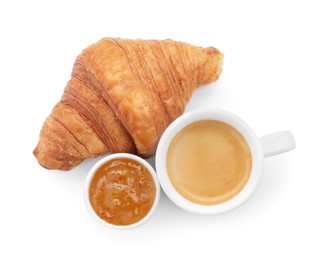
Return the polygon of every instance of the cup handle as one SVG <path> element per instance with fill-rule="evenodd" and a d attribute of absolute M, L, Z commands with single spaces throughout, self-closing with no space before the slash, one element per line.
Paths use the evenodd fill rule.
<path fill-rule="evenodd" d="M 259 138 L 264 154 L 264 158 L 279 154 L 287 152 L 295 148 L 296 147 L 295 140 L 293 134 L 289 131 L 281 131 L 283 132 L 279 132 L 267 135 L 260 138 Z"/>

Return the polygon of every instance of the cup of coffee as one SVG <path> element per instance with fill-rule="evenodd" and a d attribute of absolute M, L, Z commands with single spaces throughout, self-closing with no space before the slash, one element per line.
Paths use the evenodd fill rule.
<path fill-rule="evenodd" d="M 292 133 L 288 131 L 274 133 L 263 137 L 258 138 L 251 128 L 241 119 L 232 113 L 218 109 L 205 109 L 187 113 L 178 118 L 166 129 L 159 142 L 156 154 L 156 168 L 160 184 L 167 196 L 177 205 L 187 211 L 200 214 L 217 214 L 226 212 L 235 208 L 242 204 L 251 196 L 258 186 L 262 175 L 264 158 L 289 151 L 295 148 L 295 142 Z"/>

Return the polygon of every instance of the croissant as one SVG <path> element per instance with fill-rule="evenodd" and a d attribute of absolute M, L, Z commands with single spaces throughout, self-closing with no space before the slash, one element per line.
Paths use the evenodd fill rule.
<path fill-rule="evenodd" d="M 223 54 L 214 47 L 205 48 L 193 46 L 189 44 L 170 40 L 133 40 L 114 38 L 104 38 L 83 50 L 81 54 L 76 58 L 70 79 L 65 87 L 63 95 L 43 124 L 38 143 L 33 152 L 40 165 L 48 169 L 69 170 L 81 163 L 86 158 L 93 158 L 107 153 L 125 152 L 137 154 L 145 158 L 154 155 L 159 139 L 164 131 L 172 121 L 182 114 L 194 90 L 198 87 L 217 80 L 222 70 Z"/>

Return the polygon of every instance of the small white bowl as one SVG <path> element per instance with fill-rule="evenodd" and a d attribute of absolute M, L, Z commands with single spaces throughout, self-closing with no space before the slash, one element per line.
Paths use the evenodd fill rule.
<path fill-rule="evenodd" d="M 129 229 L 137 227 L 145 223 L 151 217 L 155 210 L 158 204 L 160 196 L 160 186 L 157 175 L 155 171 L 151 165 L 145 160 L 135 155 L 126 153 L 118 153 L 112 154 L 107 156 L 103 158 L 94 165 L 89 172 L 87 176 L 85 181 L 84 196 L 85 204 L 88 210 L 91 214 L 97 221 L 103 225 L 117 229 Z M 145 217 L 139 221 L 132 224 L 126 225 L 115 225 L 107 222 L 102 219 L 97 215 L 93 209 L 89 199 L 89 190 L 92 179 L 97 171 L 100 167 L 100 166 L 109 161 L 118 158 L 123 158 L 130 159 L 136 161 L 145 167 L 146 167 L 152 176 L 156 187 L 156 192 L 154 202 L 152 207 Z"/>

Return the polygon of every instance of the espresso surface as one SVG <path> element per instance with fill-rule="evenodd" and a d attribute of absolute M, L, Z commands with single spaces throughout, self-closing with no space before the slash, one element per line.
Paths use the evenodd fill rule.
<path fill-rule="evenodd" d="M 167 169 L 169 178 L 177 192 L 187 199 L 197 204 L 210 205 L 218 204 L 227 201 L 236 195 L 243 189 L 249 178 L 252 166 L 252 159 L 250 149 L 244 137 L 233 127 L 221 121 L 209 120 L 203 120 L 192 123 L 181 130 L 173 139 L 168 150 L 167 159 Z"/>

